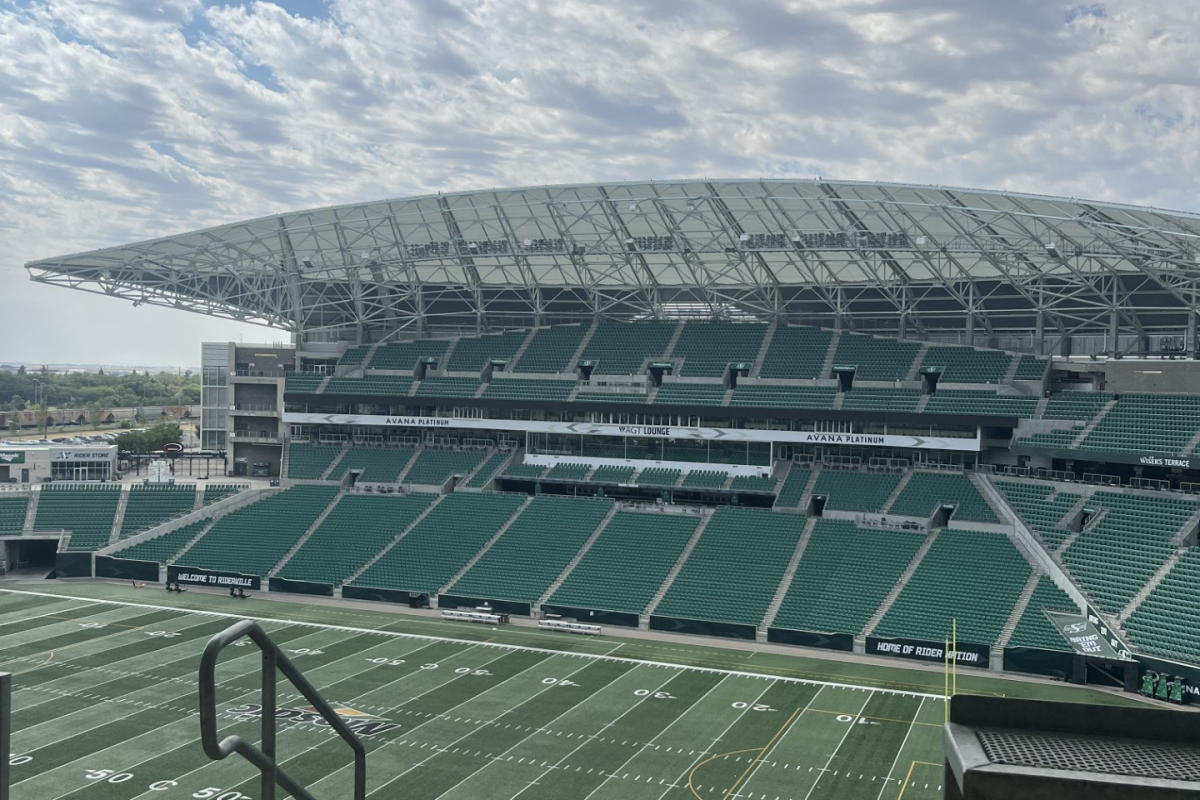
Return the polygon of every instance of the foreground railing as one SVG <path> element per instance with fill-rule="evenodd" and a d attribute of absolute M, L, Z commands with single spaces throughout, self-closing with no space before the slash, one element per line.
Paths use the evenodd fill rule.
<path fill-rule="evenodd" d="M 316 800 L 310 793 L 282 770 L 276 760 L 276 671 L 281 672 L 354 751 L 354 800 L 364 800 L 366 793 L 366 755 L 364 745 L 344 721 L 261 628 L 254 621 L 243 620 L 211 638 L 205 648 L 201 661 L 199 687 L 201 739 L 204 751 L 212 760 L 221 760 L 236 752 L 257 768 L 262 775 L 260 800 L 275 800 L 277 784 L 298 800 Z M 262 652 L 261 749 L 240 736 L 232 735 L 218 742 L 216 667 L 221 650 L 246 635 Z M 2 717 L 0 724 L 0 745 L 7 753 L 9 708 L 9 676 L 0 674 L 0 710 Z M 7 782 L 5 778 L 0 800 L 7 800 Z M 7 759 L 0 759 L 5 765 L 1 776 L 7 771 Z"/>

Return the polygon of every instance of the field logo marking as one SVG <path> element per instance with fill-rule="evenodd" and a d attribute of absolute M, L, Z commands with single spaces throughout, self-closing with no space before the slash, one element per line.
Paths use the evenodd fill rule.
<path fill-rule="evenodd" d="M 333 709 L 355 734 L 365 737 L 373 736 L 399 728 L 400 724 L 379 716 L 347 707 Z M 299 725 L 312 725 L 320 727 L 329 727 L 328 721 L 312 706 L 294 708 L 278 708 L 275 715 L 277 719 L 287 721 Z M 226 708 L 225 713 L 237 719 L 261 719 L 263 709 L 260 704 L 248 703 Z"/>

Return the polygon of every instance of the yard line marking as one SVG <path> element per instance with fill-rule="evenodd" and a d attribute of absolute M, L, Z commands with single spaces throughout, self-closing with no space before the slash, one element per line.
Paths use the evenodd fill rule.
<path fill-rule="evenodd" d="M 335 740 L 332 739 L 320 742 L 312 746 L 293 756 L 289 757 L 285 763 L 292 761 L 305 755 L 315 749 L 324 746 L 332 741 L 341 742 L 343 741 L 339 738 Z M 425 691 L 418 695 L 412 697 L 405 701 L 406 704 L 442 687 L 459 676 L 449 675 L 447 679 Z M 291 731 L 311 731 L 311 726 L 295 725 L 289 725 L 279 729 L 279 740 L 282 741 L 282 734 Z M 156 754 L 153 758 L 165 757 L 185 748 L 190 748 L 195 746 L 195 741 L 184 744 L 161 753 Z M 325 667 L 332 666 L 348 659 L 360 656 L 364 651 L 358 651 L 323 665 L 315 669 L 320 669 Z M 223 762 L 219 761 L 209 761 L 185 774 L 190 775 L 196 772 L 200 772 L 206 768 L 212 767 Z M 235 702 L 243 697 L 256 695 L 257 690 L 255 690 L 233 698 L 233 702 Z M 411 675 L 417 675 L 422 672 L 419 670 L 408 674 L 399 679 L 390 682 L 386 685 L 391 685 L 402 679 Z M 248 657 L 256 655 L 260 652 L 256 648 L 245 655 Z M 415 649 L 413 652 L 418 652 L 429 646 L 428 644 Z M 256 664 L 256 668 L 261 669 L 261 665 Z M 418 726 L 411 730 L 415 730 L 422 726 Z M 422 744 L 421 747 L 427 746 L 427 744 Z M 367 648 L 368 651 L 374 648 Z M 177 779 L 184 776 L 177 776 Z M 148 794 L 144 791 L 143 795 Z M 244 657 L 239 655 L 239 658 Z M 471 648 L 467 648 L 469 651 Z"/>
<path fill-rule="evenodd" d="M 509 800 L 513 800 L 524 792 L 529 788 L 547 775 L 552 770 L 563 764 L 570 756 L 576 753 L 580 749 L 584 747 L 597 737 L 594 735 L 587 737 L 574 748 L 560 759 L 555 765 L 545 772 L 538 776 L 515 794 L 510 797 Z M 653 692 L 644 696 L 620 714 L 607 722 L 600 730 L 605 730 L 613 725 L 627 714 L 630 713 L 652 698 Z M 667 680 L 662 681 L 654 691 L 660 691 L 672 681 L 679 677 L 683 673 L 677 672 L 666 679 Z M 632 759 L 632 755 L 629 760 L 628 758 L 618 769 L 624 768 Z M 594 694 L 585 699 L 590 699 L 596 695 Z M 577 707 L 587 700 L 575 705 Z M 590 797 L 594 790 L 586 797 Z M 608 778 L 600 784 L 607 782 Z M 719 684 L 722 681 L 718 681 Z"/>
<path fill-rule="evenodd" d="M 730 790 L 730 794 L 742 784 L 744 779 L 752 780 L 754 776 L 762 765 L 765 757 L 771 753 L 782 737 L 791 727 L 797 719 L 801 717 L 810 707 L 823 690 L 822 686 L 809 700 L 803 707 L 798 707 L 792 715 L 752 761 Z M 723 800 L 728 800 L 728 793 Z"/>
<path fill-rule="evenodd" d="M 909 727 L 892 764 L 887 775 L 887 777 L 877 796 L 877 800 L 881 799 L 885 788 L 889 785 L 891 776 L 894 771 L 910 735 L 915 727 L 916 721 L 923 706 L 924 700 L 923 698 L 919 704 L 918 708 L 913 716 L 912 723 Z M 910 774 L 912 767 L 910 764 Z"/>
<path fill-rule="evenodd" d="M 521 706 L 548 691 L 552 690 L 556 684 L 547 685 L 529 697 L 499 713 L 489 722 L 493 722 L 514 711 Z M 542 660 L 530 666 L 518 673 L 498 683 L 484 692 L 458 704 L 450 710 L 475 700 L 482 694 L 486 694 L 539 665 L 544 664 L 546 660 Z M 366 796 L 371 796 L 376 792 L 402 778 L 428 761 L 434 756 L 429 756 L 390 780 L 368 792 Z M 474 728 L 463 736 L 451 742 L 449 746 L 455 745 L 477 732 L 480 728 Z M 588 664 L 584 664 L 568 673 L 567 677 L 573 676 L 586 668 Z M 385 750 L 389 746 L 385 744 L 374 752 Z"/>
<path fill-rule="evenodd" d="M 694 701 L 677 717 L 657 734 L 645 743 L 617 769 L 622 769 L 628 766 L 633 760 L 639 756 L 660 736 L 667 732 L 678 722 L 686 716 L 700 703 L 728 679 L 723 677 L 702 695 Z M 588 800 L 608 782 L 608 777 L 596 787 L 583 799 Z"/>
<path fill-rule="evenodd" d="M 837 746 L 826 762 L 825 766 L 818 774 L 817 778 L 803 800 L 808 800 L 819 783 L 824 773 L 829 770 L 829 765 L 836 756 L 838 751 L 848 737 L 850 732 L 854 729 L 854 723 L 847 725 L 847 729 Z M 857 716 L 862 714 L 874 693 L 869 691 L 868 695 L 859 711 Z"/>
<path fill-rule="evenodd" d="M 694 788 L 692 783 L 695 771 L 702 765 L 716 756 L 708 759 L 704 758 L 708 751 L 707 747 L 672 783 L 669 788 L 660 795 L 659 800 L 666 796 L 670 789 L 675 787 L 683 777 L 687 776 L 687 784 L 691 792 L 699 798 L 699 796 Z M 723 739 L 726 734 L 741 720 L 749 713 L 751 709 L 772 686 L 768 684 L 756 698 L 753 703 L 749 703 L 729 724 L 710 744 L 710 748 Z M 690 755 L 696 752 L 688 751 Z"/>
<path fill-rule="evenodd" d="M 866 687 L 843 683 L 718 668 L 630 658 L 594 653 L 581 653 L 520 645 L 410 633 L 402 633 L 370 628 L 363 628 L 295 620 L 293 626 L 368 634 L 403 639 L 416 639 L 445 642 L 553 655 L 567 655 L 572 657 L 675 669 L 683 669 L 721 675 L 727 675 L 821 687 L 827 687 L 913 697 L 936 699 L 940 694 L 885 688 Z M 258 617 L 195 609 L 180 609 L 157 605 L 105 599 L 92 601 L 98 603 L 203 615 L 238 620 L 248 619 L 257 622 L 271 623 L 287 621 L 272 617 Z M 12 594 L 28 594 L 59 599 L 77 599 L 52 593 L 0 588 L 0 592 Z"/>

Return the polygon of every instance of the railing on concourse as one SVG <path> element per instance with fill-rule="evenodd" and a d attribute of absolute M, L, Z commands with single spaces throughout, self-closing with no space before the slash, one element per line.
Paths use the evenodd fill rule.
<path fill-rule="evenodd" d="M 354 754 L 354 800 L 364 800 L 366 793 L 366 752 L 363 744 L 346 723 L 260 627 L 252 620 L 244 620 L 211 637 L 200 660 L 199 687 L 201 741 L 205 753 L 213 760 L 221 760 L 236 752 L 261 772 L 261 800 L 276 800 L 276 786 L 280 787 L 299 800 L 315 800 L 314 796 L 281 769 L 276 759 L 277 693 L 276 671 L 281 672 L 350 747 Z M 262 674 L 261 749 L 239 735 L 231 735 L 218 742 L 216 667 L 221 651 L 244 636 L 248 637 L 262 652 Z M 0 746 L 7 748 L 9 709 L 9 675 L 0 674 L 0 710 L 3 714 L 0 730 Z M 0 799 L 7 800 L 7 778 L 6 774 Z M 3 759 L 4 769 L 7 772 L 7 759 Z"/>

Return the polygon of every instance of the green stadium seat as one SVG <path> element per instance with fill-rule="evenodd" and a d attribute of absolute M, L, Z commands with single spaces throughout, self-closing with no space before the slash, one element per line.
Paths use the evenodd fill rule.
<path fill-rule="evenodd" d="M 642 373 L 644 363 L 648 360 L 661 360 L 678 325 L 674 320 L 654 320 L 626 322 L 604 320 L 599 322 L 580 359 L 595 362 L 593 375 L 633 375 Z"/>
<path fill-rule="evenodd" d="M 843 332 L 840 336 L 833 360 L 833 366 L 856 366 L 855 381 L 898 381 L 906 378 L 920 349 L 920 345 L 914 342 L 902 342 L 897 340 Z"/>
<path fill-rule="evenodd" d="M 486 485 L 495 475 L 500 468 L 512 455 L 507 452 L 496 452 L 491 455 L 469 480 L 466 484 L 470 487 L 478 488 Z"/>
<path fill-rule="evenodd" d="M 774 379 L 814 379 L 826 377 L 821 372 L 829 350 L 832 333 L 822 329 L 799 326 L 779 326 L 772 337 L 758 377 Z"/>
<path fill-rule="evenodd" d="M 112 530 L 121 495 L 121 487 L 116 484 L 85 484 L 55 483 L 42 485 L 33 529 L 40 531 L 71 530 L 68 549 L 75 551 L 93 551 L 107 545 L 111 537 Z"/>
<path fill-rule="evenodd" d="M 890 514 L 928 518 L 943 504 L 951 504 L 957 507 L 951 520 L 995 523 L 999 521 L 984 498 L 966 476 L 956 474 L 919 472 L 913 474 L 888 511 Z"/>
<path fill-rule="evenodd" d="M 805 521 L 801 515 L 776 513 L 757 509 L 735 509 L 723 507 L 715 510 L 699 540 L 654 612 L 656 616 L 701 620 L 757 626 L 767 611 L 801 535 Z"/>
<path fill-rule="evenodd" d="M 582 481 L 591 470 L 591 465 L 584 463 L 576 463 L 560 462 L 553 466 L 550 470 L 544 477 L 548 479 L 552 479 L 574 481 Z"/>
<path fill-rule="evenodd" d="M 730 489 L 735 492 L 774 492 L 778 482 L 774 477 L 766 476 L 737 476 L 731 482 Z"/>
<path fill-rule="evenodd" d="M 362 471 L 358 479 L 362 482 L 379 483 L 394 483 L 409 462 L 414 451 L 408 448 L 354 446 L 348 448 L 329 478 L 339 481 L 352 471 Z"/>
<path fill-rule="evenodd" d="M 355 367 L 364 365 L 370 352 L 371 346 L 369 345 L 350 346 L 338 360 L 338 367 Z"/>
<path fill-rule="evenodd" d="M 1099 491 L 1089 497 L 1088 506 L 1106 510 L 1104 516 L 1086 527 L 1062 554 L 1063 561 L 1072 575 L 1100 609 L 1109 613 L 1119 613 L 1176 549 L 1171 540 L 1196 509 L 1195 500 L 1164 496 L 1150 496 Z"/>
<path fill-rule="evenodd" d="M 602 466 L 597 467 L 590 480 L 596 482 L 621 484 L 630 482 L 636 470 L 632 467 L 612 466 Z"/>
<path fill-rule="evenodd" d="M 1075 603 L 1047 576 L 1043 575 L 1039 580 L 1027 606 L 1020 618 L 1007 645 L 1011 647 L 1027 647 L 1070 652 L 1072 648 L 1055 627 L 1044 615 L 1043 610 L 1047 608 L 1057 610 L 1077 610 Z"/>
<path fill-rule="evenodd" d="M 642 470 L 638 475 L 637 480 L 637 484 L 641 486 L 673 486 L 678 482 L 681 472 L 680 470 L 667 468 L 648 468 Z"/>
<path fill-rule="evenodd" d="M 858 634 L 888 594 L 922 544 L 924 535 L 899 531 L 858 528 L 851 521 L 818 519 L 791 583 L 771 627 L 798 630 Z"/>
<path fill-rule="evenodd" d="M 1115 397 L 1110 393 L 1104 392 L 1089 392 L 1067 391 L 1050 397 L 1043 415 L 1043 419 L 1054 419 L 1088 421 L 1098 414 L 1105 404 Z"/>
<path fill-rule="evenodd" d="M 1059 523 L 1065 515 L 1081 498 L 1080 494 L 1057 492 L 1054 486 L 998 480 L 995 484 L 1007 501 L 1031 530 L 1038 534 L 1049 549 L 1056 550 L 1070 533 L 1067 529 L 1060 527 Z"/>
<path fill-rule="evenodd" d="M 571 360 L 588 328 L 580 325 L 562 325 L 537 329 L 525 350 L 510 371 L 521 373 L 558 373 L 573 372 L 576 366 Z"/>
<path fill-rule="evenodd" d="M 543 495 L 534 499 L 493 545 L 466 573 L 446 591 L 451 594 L 470 597 L 534 603 L 544 594 L 613 507 L 612 501 L 603 499 L 586 499 Z"/>
<path fill-rule="evenodd" d="M 1110 451 L 1165 455 L 1178 455 L 1200 427 L 1200 397 L 1188 395 L 1148 394 L 1127 393 L 1121 395 L 1114 406 L 1096 425 L 1077 449 L 1088 451 Z"/>
<path fill-rule="evenodd" d="M 614 516 L 592 546 L 548 602 L 554 604 L 581 608 L 639 613 L 644 611 L 678 559 L 700 521 L 696 517 L 672 514 L 652 514 L 622 511 Z"/>
<path fill-rule="evenodd" d="M 683 324 L 683 329 L 672 353 L 672 358 L 677 361 L 682 358 L 683 363 L 677 374 L 683 377 L 722 377 L 731 363 L 752 364 L 757 358 L 767 326 L 760 323 L 735 323 L 719 320 L 689 320 Z"/>
<path fill-rule="evenodd" d="M 1005 535 L 948 528 L 942 531 L 875 630 L 875 635 L 941 641 L 951 633 L 952 621 L 957 620 L 957 636 L 959 641 L 989 646 L 997 640 L 1031 573 L 1030 565 Z"/>
<path fill-rule="evenodd" d="M 287 374 L 285 378 L 285 394 L 316 394 L 326 375 L 313 373 L 292 373 Z"/>
<path fill-rule="evenodd" d="M 29 494 L 16 494 L 0 497 L 0 533 L 22 533 L 26 521 L 30 498 Z"/>
<path fill-rule="evenodd" d="M 664 382 L 659 388 L 654 400 L 654 404 L 689 405 L 700 405 L 719 406 L 723 404 L 726 389 L 723 384 L 697 383 Z"/>
<path fill-rule="evenodd" d="M 572 391 L 577 385 L 575 381 L 542 379 L 511 379 L 497 378 L 488 383 L 482 397 L 489 399 L 499 399 L 537 401 L 550 401 L 563 402 L 567 401 Z"/>
<path fill-rule="evenodd" d="M 844 394 L 841 409 L 847 410 L 914 413 L 921 397 L 921 391 L 914 389 L 893 389 L 855 388 Z"/>
<path fill-rule="evenodd" d="M 810 476 L 809 469 L 793 466 L 787 475 L 776 499 L 775 508 L 796 508 L 800 501 Z"/>
<path fill-rule="evenodd" d="M 978 350 L 972 347 L 956 346 L 932 346 L 927 349 L 919 369 L 941 368 L 939 383 L 997 384 L 1002 382 L 1010 366 L 1013 356 L 1004 352 L 992 350 Z"/>
<path fill-rule="evenodd" d="M 691 470 L 683 479 L 682 486 L 686 488 L 705 489 L 719 489 L 723 487 L 728 477 L 726 473 L 718 471 L 708 470 Z"/>
<path fill-rule="evenodd" d="M 203 505 L 207 506 L 250 488 L 247 484 L 231 484 L 209 483 L 204 486 L 203 499 Z"/>
<path fill-rule="evenodd" d="M 389 550 L 353 581 L 350 585 L 391 589 L 401 591 L 435 593 L 461 569 L 514 514 L 525 498 L 510 494 L 457 492 L 445 496 L 432 510 Z"/>
<path fill-rule="evenodd" d="M 131 485 L 120 531 L 120 538 L 125 538 L 139 531 L 148 529 L 169 519 L 192 511 L 195 504 L 196 488 L 194 484 L 152 484 L 143 486 Z"/>
<path fill-rule="evenodd" d="M 529 330 L 516 330 L 494 335 L 460 338 L 455 346 L 448 363 L 442 368 L 449 371 L 470 372 L 480 372 L 493 360 L 511 362 L 516 352 L 529 334 Z"/>
<path fill-rule="evenodd" d="M 403 496 L 345 495 L 311 536 L 281 568 L 278 574 L 283 578 L 338 585 L 364 565 L 406 528 L 433 503 L 437 495 L 416 493 Z"/>
<path fill-rule="evenodd" d="M 147 540 L 135 543 L 114 552 L 112 557 L 124 559 L 151 561 L 157 562 L 161 565 L 169 563 L 174 556 L 209 524 L 212 520 L 204 519 Z"/>
<path fill-rule="evenodd" d="M 833 469 L 824 467 L 818 477 L 813 492 L 814 496 L 823 495 L 827 498 L 825 509 L 858 512 L 881 512 L 888 498 L 895 489 L 901 478 L 901 474 L 885 473 L 874 473 Z"/>
<path fill-rule="evenodd" d="M 450 343 L 448 340 L 437 340 L 417 339 L 412 341 L 388 343 L 380 346 L 370 360 L 369 369 L 400 371 L 410 373 L 414 371 L 417 364 L 426 358 L 436 359 L 440 363 Z"/>
<path fill-rule="evenodd" d="M 338 487 L 318 485 L 298 485 L 235 510 L 222 517 L 178 559 L 177 563 L 188 567 L 239 572 L 264 577 L 285 556 L 337 495 Z"/>
<path fill-rule="evenodd" d="M 1132 637 L 1139 650 L 1147 654 L 1193 663 L 1200 662 L 1200 599 L 1200 550 L 1192 548 L 1180 557 L 1179 561 L 1124 623 L 1124 627 Z"/>
<path fill-rule="evenodd" d="M 923 413 L 935 414 L 980 415 L 1032 418 L 1036 410 L 1039 398 L 1004 395 L 1000 395 L 988 390 L 956 390 L 940 388 L 930 396 Z"/>
<path fill-rule="evenodd" d="M 331 377 L 324 391 L 323 395 L 351 395 L 393 397 L 404 397 L 408 395 L 413 383 L 413 377 L 403 376 L 369 375 L 360 378 L 340 377 Z"/>
<path fill-rule="evenodd" d="M 288 444 L 288 473 L 286 477 L 293 479 L 320 479 L 324 473 L 344 449 L 337 446 L 316 445 L 300 442 L 293 442 Z"/>
<path fill-rule="evenodd" d="M 1019 363 L 1014 378 L 1016 380 L 1030 380 L 1039 381 L 1044 380 L 1049 360 L 1029 355 L 1021 355 Z"/>
<path fill-rule="evenodd" d="M 457 451 L 428 449 L 422 449 L 416 460 L 403 477 L 404 483 L 441 486 L 453 475 L 469 475 L 483 459 L 484 453 L 473 451 Z"/>
<path fill-rule="evenodd" d="M 420 381 L 415 392 L 415 397 L 464 398 L 473 398 L 479 389 L 481 384 L 477 378 L 446 377 L 432 376 Z"/>
<path fill-rule="evenodd" d="M 835 387 L 767 385 L 740 384 L 733 391 L 730 406 L 743 407 L 832 409 L 836 395 Z"/>

